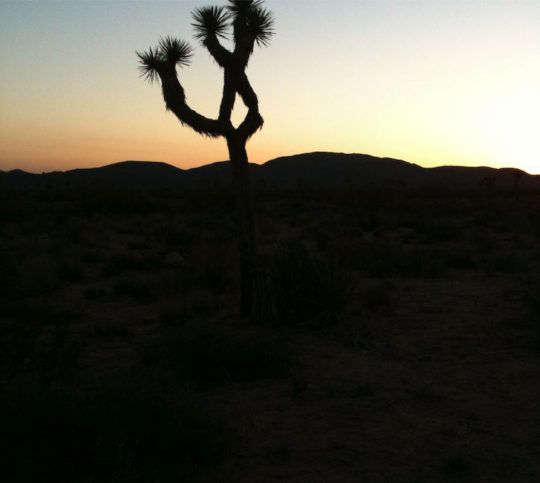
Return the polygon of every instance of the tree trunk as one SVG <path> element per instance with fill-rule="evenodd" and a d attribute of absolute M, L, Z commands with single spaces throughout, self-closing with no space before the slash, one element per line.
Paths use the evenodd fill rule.
<path fill-rule="evenodd" d="M 256 247 L 255 242 L 254 223 L 250 181 L 248 159 L 245 147 L 246 140 L 237 136 L 228 136 L 227 142 L 230 160 L 232 166 L 236 203 L 238 235 L 238 242 L 240 265 L 241 287 L 241 316 L 250 317 L 253 310 L 253 297 Z"/>

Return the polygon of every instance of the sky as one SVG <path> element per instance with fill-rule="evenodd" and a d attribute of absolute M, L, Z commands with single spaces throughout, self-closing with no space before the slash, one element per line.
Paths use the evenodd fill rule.
<path fill-rule="evenodd" d="M 258 96 L 265 127 L 251 138 L 247 146 L 250 162 L 262 163 L 275 157 L 315 151 L 359 153 L 402 159 L 428 167 L 444 165 L 515 167 L 540 175 L 540 0 L 266 0 L 265 5 L 275 16 L 275 34 L 269 46 L 255 49 L 246 72 Z M 227 4 L 225 0 L 206 1 L 190 0 L 164 1 L 0 0 L 0 170 L 20 169 L 37 172 L 101 166 L 126 160 L 163 161 L 185 169 L 229 158 L 224 139 L 207 139 L 182 126 L 165 108 L 159 85 L 151 85 L 140 78 L 135 50 L 145 50 L 167 34 L 189 41 L 196 50 L 191 66 L 178 70 L 190 106 L 208 117 L 217 117 L 222 86 L 222 72 L 193 34 L 191 13 L 196 7 Z M 239 123 L 246 111 L 237 99 L 233 121 Z"/>

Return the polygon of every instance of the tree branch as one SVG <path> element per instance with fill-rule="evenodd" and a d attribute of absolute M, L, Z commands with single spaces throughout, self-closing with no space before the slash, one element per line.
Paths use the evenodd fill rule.
<path fill-rule="evenodd" d="M 236 40 L 235 45 L 234 55 L 238 63 L 245 69 L 248 63 L 250 57 L 253 52 L 255 43 L 255 39 L 248 34 L 245 34 Z"/>
<path fill-rule="evenodd" d="M 241 137 L 246 140 L 250 138 L 258 129 L 262 128 L 264 121 L 258 110 L 249 109 L 243 122 L 240 124 L 236 130 Z"/>
<path fill-rule="evenodd" d="M 236 83 L 236 90 L 242 99 L 248 110 L 248 111 L 244 120 L 237 129 L 237 132 L 245 139 L 249 139 L 263 124 L 263 119 L 259 112 L 258 105 L 258 99 L 244 71 L 243 71 L 237 76 Z"/>
<path fill-rule="evenodd" d="M 231 115 L 234 105 L 236 97 L 236 92 L 234 78 L 229 69 L 224 69 L 224 80 L 222 98 L 220 106 L 219 115 L 219 121 L 230 121 Z"/>
<path fill-rule="evenodd" d="M 256 94 L 251 86 L 246 74 L 243 70 L 236 75 L 236 90 L 242 99 L 242 100 L 248 109 L 254 109 L 258 110 L 258 99 Z"/>
<path fill-rule="evenodd" d="M 182 123 L 186 124 L 198 133 L 211 137 L 227 136 L 230 133 L 231 125 L 217 120 L 209 119 L 193 110 L 186 104 L 184 90 L 177 77 L 175 69 L 164 66 L 159 72 L 162 83 L 162 90 L 167 109 L 171 110 Z"/>
<path fill-rule="evenodd" d="M 211 55 L 220 67 L 224 68 L 232 62 L 233 58 L 233 54 L 228 50 L 222 46 L 215 34 L 209 35 L 204 39 L 203 43 Z"/>

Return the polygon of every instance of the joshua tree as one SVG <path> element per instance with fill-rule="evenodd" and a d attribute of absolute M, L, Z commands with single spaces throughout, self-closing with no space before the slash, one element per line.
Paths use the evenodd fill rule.
<path fill-rule="evenodd" d="M 263 124 L 263 119 L 259 113 L 257 96 L 252 88 L 245 72 L 250 57 L 256 44 L 260 46 L 267 46 L 273 33 L 273 20 L 271 12 L 261 6 L 263 0 L 229 0 L 227 7 L 205 7 L 196 9 L 192 14 L 195 34 L 224 72 L 224 81 L 222 98 L 217 119 L 210 119 L 194 111 L 188 106 L 182 85 L 179 80 L 176 68 L 188 65 L 192 52 L 191 46 L 185 41 L 170 37 L 161 38 L 157 47 L 138 53 L 142 73 L 150 82 L 160 80 L 167 109 L 172 111 L 183 124 L 208 137 L 224 137 L 227 143 L 235 187 L 237 213 L 241 279 L 241 313 L 245 316 L 251 315 L 253 303 L 253 286 L 255 255 L 255 241 L 246 142 Z M 248 110 L 243 122 L 236 128 L 231 124 L 231 116 L 237 93 Z M 225 38 L 231 26 L 234 45 L 232 51 L 223 46 L 218 39 Z"/>

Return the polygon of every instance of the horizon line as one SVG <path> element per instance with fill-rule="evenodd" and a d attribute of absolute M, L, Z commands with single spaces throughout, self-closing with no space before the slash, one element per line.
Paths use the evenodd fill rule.
<path fill-rule="evenodd" d="M 253 162 L 249 162 L 250 165 L 255 165 L 262 166 L 271 161 L 278 159 L 314 154 L 347 155 L 351 155 L 364 156 L 383 160 L 384 159 L 400 161 L 411 165 L 415 165 L 423 169 L 452 168 L 481 168 L 499 170 L 516 170 L 532 176 L 540 176 L 540 173 L 531 173 L 520 168 L 510 166 L 496 167 L 484 165 L 474 165 L 476 166 L 446 164 L 442 165 L 428 167 L 414 162 L 401 159 L 384 156 L 377 156 L 365 153 L 329 151 L 312 151 L 275 157 L 260 163 Z M 139 163 L 149 163 L 164 164 L 183 171 L 187 171 L 217 164 L 230 162 L 230 160 L 215 161 L 188 168 L 181 167 L 166 161 L 152 160 L 142 160 L 128 159 L 98 166 L 86 167 L 80 167 L 63 170 L 55 170 L 38 172 L 25 170 L 20 168 L 16 168 L 6 171 L 0 169 L 0 173 L 9 173 L 19 171 L 29 174 L 38 175 L 61 173 L 65 173 L 77 170 L 98 169 L 130 162 Z"/>

